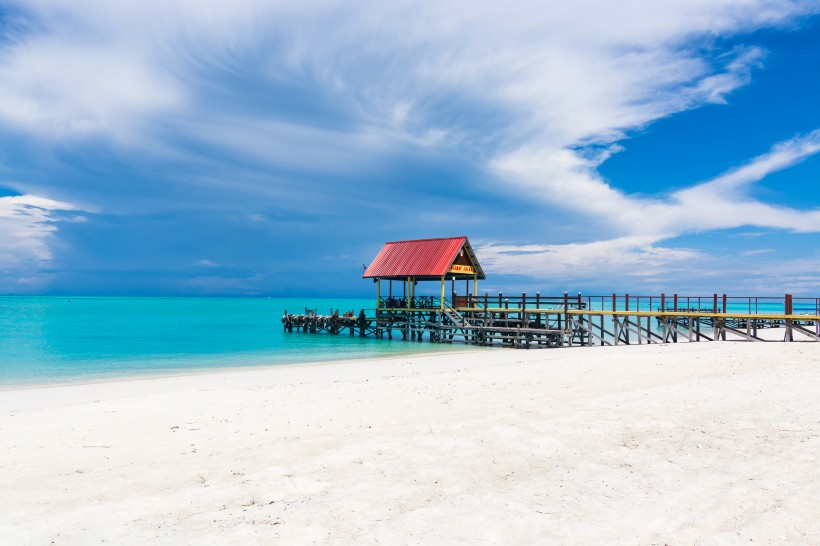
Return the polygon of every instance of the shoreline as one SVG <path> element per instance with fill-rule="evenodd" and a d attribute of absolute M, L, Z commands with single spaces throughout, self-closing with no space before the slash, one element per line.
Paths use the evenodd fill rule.
<path fill-rule="evenodd" d="M 398 349 L 392 354 L 378 354 L 353 358 L 326 356 L 308 360 L 289 360 L 278 363 L 270 362 L 199 367 L 194 366 L 181 368 L 177 370 L 115 373 L 110 375 L 90 375 L 80 376 L 63 381 L 4 383 L 0 382 L 0 393 L 22 389 L 51 388 L 63 386 L 92 384 L 125 381 L 135 381 L 169 377 L 227 373 L 233 371 L 249 371 L 272 368 L 333 364 L 350 362 L 387 360 L 409 356 L 426 356 L 456 354 L 466 352 L 488 350 L 503 350 L 546 351 L 573 349 L 577 350 L 599 348 L 603 346 L 546 348 L 534 349 L 513 349 L 509 347 L 496 346 L 480 347 L 462 343 L 444 344 L 397 340 L 392 343 L 402 343 L 401 347 L 417 347 L 418 351 L 410 349 Z M 779 343 L 818 343 L 799 332 L 795 332 L 795 339 L 790 342 L 782 341 L 785 334 L 785 327 L 760 330 L 757 334 L 766 340 L 766 344 Z M 665 344 L 671 346 L 682 344 L 723 343 L 756 343 L 745 341 L 736 334 L 731 334 L 728 340 L 713 342 L 708 341 L 691 342 L 681 337 L 678 342 Z M 637 347 L 643 346 L 634 344 L 628 346 Z"/>
<path fill-rule="evenodd" d="M 73 379 L 55 382 L 13 383 L 0 383 L 0 393 L 17 390 L 24 390 L 42 388 L 55 388 L 63 386 L 77 386 L 102 383 L 113 383 L 123 381 L 134 381 L 158 379 L 169 377 L 179 377 L 247 371 L 283 368 L 295 366 L 328 365 L 339 363 L 386 360 L 408 356 L 430 356 L 442 354 L 457 354 L 479 349 L 471 346 L 466 346 L 427 351 L 423 350 L 402 352 L 398 351 L 394 354 L 379 354 L 354 358 L 345 357 L 341 358 L 335 357 L 322 358 L 310 360 L 288 360 L 281 363 L 263 362 L 255 364 L 244 364 L 204 367 L 187 367 L 181 368 L 176 371 L 147 371 L 143 373 L 137 372 L 107 375 L 95 375 L 79 376 Z M 498 347 L 488 349 L 507 349 Z"/>
<path fill-rule="evenodd" d="M 0 392 L 0 424 L 6 448 L 0 452 L 0 487 L 9 493 L 0 498 L 0 534 L 14 544 L 110 542 L 299 544 L 410 543 L 489 544 L 762 542 L 818 543 L 820 531 L 813 495 L 820 487 L 820 351 L 813 344 L 692 343 L 535 351 L 497 349 L 293 365 Z"/>

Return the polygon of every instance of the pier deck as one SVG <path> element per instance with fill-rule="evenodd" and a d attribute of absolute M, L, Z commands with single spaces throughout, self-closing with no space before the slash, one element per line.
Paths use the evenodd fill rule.
<path fill-rule="evenodd" d="M 763 298 L 728 298 L 724 295 L 719 304 L 717 294 L 710 298 L 690 298 L 678 309 L 676 296 L 671 307 L 667 306 L 665 297 L 596 296 L 526 297 L 505 298 L 500 294 L 496 297 L 454 296 L 451 300 L 428 297 L 406 299 L 380 298 L 376 309 L 319 315 L 314 312 L 302 314 L 284 314 L 282 322 L 286 332 L 329 333 L 392 339 L 397 336 L 404 340 L 527 348 L 690 342 L 728 340 L 759 341 L 820 341 L 820 299 L 804 300 L 797 308 L 790 294 L 783 299 Z M 709 307 L 699 305 L 703 300 L 712 303 Z M 767 330 L 779 336 L 762 335 Z M 455 307 L 451 302 L 464 304 Z"/>

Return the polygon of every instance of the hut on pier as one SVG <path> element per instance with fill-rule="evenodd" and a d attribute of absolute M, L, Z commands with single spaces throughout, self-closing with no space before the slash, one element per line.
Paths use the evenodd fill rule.
<path fill-rule="evenodd" d="M 470 293 L 477 294 L 479 280 L 486 278 L 467 237 L 457 237 L 387 242 L 363 274 L 363 278 L 374 279 L 377 289 L 377 309 L 444 309 L 448 307 L 462 307 L 468 304 Z M 440 297 L 430 296 L 418 296 L 416 288 L 419 281 L 435 282 L 440 284 Z M 463 296 L 456 296 L 456 282 L 465 281 L 465 289 Z M 452 302 L 444 297 L 448 280 L 451 284 Z M 401 295 L 393 293 L 394 282 L 401 284 Z M 386 294 L 383 284 L 386 280 L 388 284 Z"/>

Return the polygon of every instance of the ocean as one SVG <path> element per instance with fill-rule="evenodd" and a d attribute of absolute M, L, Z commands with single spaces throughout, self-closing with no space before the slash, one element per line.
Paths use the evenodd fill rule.
<path fill-rule="evenodd" d="M 0 387 L 80 382 L 137 376 L 170 374 L 230 368 L 380 357 L 404 354 L 466 349 L 464 345 L 453 346 L 343 335 L 284 333 L 280 320 L 284 311 L 303 312 L 306 307 L 327 315 L 332 308 L 347 311 L 374 308 L 375 299 L 258 298 L 93 297 L 0 297 Z"/>

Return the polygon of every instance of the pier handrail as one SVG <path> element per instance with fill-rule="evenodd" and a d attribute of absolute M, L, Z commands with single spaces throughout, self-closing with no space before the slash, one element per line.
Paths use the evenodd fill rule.
<path fill-rule="evenodd" d="M 476 311 L 506 311 L 523 310 L 537 314 L 553 310 L 582 310 L 650 312 L 654 315 L 666 313 L 687 313 L 712 314 L 774 316 L 792 315 L 804 317 L 820 315 L 820 298 L 777 297 L 773 296 L 729 296 L 725 294 L 705 296 L 667 295 L 584 295 L 580 293 L 576 295 L 545 296 L 537 292 L 534 296 L 526 294 L 506 295 L 500 292 L 493 296 L 486 292 L 482 295 L 469 294 L 461 296 L 455 291 L 450 298 L 445 298 L 444 305 L 456 309 Z M 441 308 L 442 300 L 436 296 L 417 296 L 410 298 L 395 296 L 381 296 L 379 300 L 379 308 L 394 310 L 413 309 L 420 310 Z"/>

